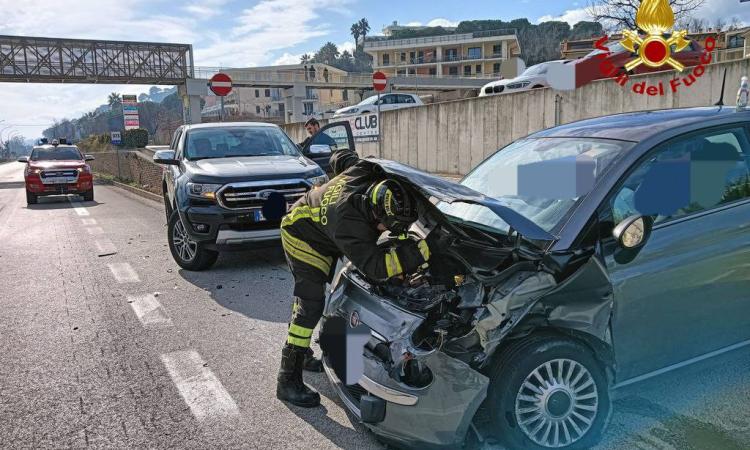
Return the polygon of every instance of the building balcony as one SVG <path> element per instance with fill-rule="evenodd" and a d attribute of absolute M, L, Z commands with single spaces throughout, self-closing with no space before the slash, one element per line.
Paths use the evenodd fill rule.
<path fill-rule="evenodd" d="M 405 61 L 391 61 L 387 64 L 374 62 L 374 67 L 388 67 L 411 66 L 426 65 L 442 63 L 457 63 L 465 61 L 473 61 L 490 60 L 505 59 L 507 58 L 500 53 L 495 53 L 482 56 L 458 55 L 445 55 L 441 58 L 430 57 L 416 58 L 409 58 Z"/>
<path fill-rule="evenodd" d="M 364 44 L 365 51 L 369 50 L 373 51 L 389 49 L 408 48 L 423 46 L 436 45 L 456 44 L 463 42 L 469 42 L 481 39 L 495 38 L 510 39 L 517 39 L 515 29 L 497 29 L 499 30 L 478 31 L 480 32 L 421 37 L 401 39 L 377 38 L 371 38 L 366 40 Z"/>

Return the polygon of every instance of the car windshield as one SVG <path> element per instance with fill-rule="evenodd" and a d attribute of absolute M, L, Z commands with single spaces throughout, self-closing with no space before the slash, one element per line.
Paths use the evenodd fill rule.
<path fill-rule="evenodd" d="M 599 178 L 619 155 L 634 145 L 630 142 L 588 138 L 539 138 L 520 140 L 501 150 L 474 169 L 461 183 L 496 200 L 534 222 L 545 231 L 550 232 L 555 229 L 572 209 L 578 200 L 589 192 Z M 509 225 L 484 206 L 458 203 L 451 204 L 443 203 L 438 206 L 444 213 L 463 222 L 470 222 L 504 233 L 508 233 Z"/>
<path fill-rule="evenodd" d="M 540 64 L 529 67 L 520 75 L 522 76 L 539 75 L 544 74 L 546 73 L 548 69 L 548 65 L 546 64 Z"/>
<path fill-rule="evenodd" d="M 61 148 L 39 148 L 33 150 L 30 159 L 32 161 L 44 161 L 67 160 L 79 160 L 83 159 L 78 149 L 74 147 Z"/>
<path fill-rule="evenodd" d="M 262 126 L 231 126 L 233 127 L 195 129 L 188 132 L 186 140 L 186 157 L 190 160 L 233 157 L 285 155 L 298 156 L 299 152 L 296 146 L 283 131 L 276 127 Z"/>
<path fill-rule="evenodd" d="M 372 96 L 368 98 L 359 103 L 358 105 L 368 105 L 373 104 L 378 100 L 378 96 Z"/>

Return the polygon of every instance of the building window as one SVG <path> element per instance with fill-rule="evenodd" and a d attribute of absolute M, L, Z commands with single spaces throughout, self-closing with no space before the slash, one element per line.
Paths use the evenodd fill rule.
<path fill-rule="evenodd" d="M 482 57 L 482 51 L 481 47 L 473 47 L 468 49 L 468 54 L 467 54 L 469 59 L 481 59 Z"/>
<path fill-rule="evenodd" d="M 493 74 L 497 75 L 500 73 L 501 65 L 500 63 L 496 63 L 494 64 L 493 65 Z"/>
<path fill-rule="evenodd" d="M 258 89 L 255 89 L 255 97 L 258 98 L 260 97 L 260 93 Z"/>
<path fill-rule="evenodd" d="M 501 57 L 502 55 L 502 44 L 495 44 L 494 43 L 492 53 L 493 51 L 493 56 L 497 57 Z"/>
<path fill-rule="evenodd" d="M 303 104 L 304 110 L 303 114 L 306 115 L 312 115 L 313 113 L 313 104 L 311 103 L 305 103 Z"/>
<path fill-rule="evenodd" d="M 481 74 L 482 72 L 482 65 L 476 65 L 475 69 L 475 73 L 477 74 Z"/>
<path fill-rule="evenodd" d="M 406 62 L 406 52 L 401 52 L 400 55 L 400 62 Z"/>
<path fill-rule="evenodd" d="M 458 67 L 456 66 L 451 66 L 453 67 L 449 67 L 449 75 L 457 76 L 458 74 Z"/>
<path fill-rule="evenodd" d="M 744 43 L 745 39 L 742 35 L 737 34 L 732 36 L 728 39 L 727 45 L 727 49 L 741 48 L 744 47 Z"/>
<path fill-rule="evenodd" d="M 412 64 L 416 62 L 415 60 L 416 58 L 415 52 L 410 52 L 410 63 L 412 63 Z"/>
<path fill-rule="evenodd" d="M 398 69 L 400 70 L 397 70 L 397 75 L 406 75 L 406 70 L 402 69 Z"/>
<path fill-rule="evenodd" d="M 260 114 L 261 110 L 260 106 L 258 105 L 256 105 L 256 114 Z"/>
<path fill-rule="evenodd" d="M 436 69 L 437 68 L 433 67 L 429 69 L 429 75 L 437 75 Z"/>
<path fill-rule="evenodd" d="M 418 51 L 417 54 L 417 63 L 422 63 L 425 61 L 424 58 L 424 51 Z"/>
<path fill-rule="evenodd" d="M 448 61 L 454 61 L 458 60 L 458 50 L 454 48 L 450 48 L 446 50 L 445 51 L 445 60 Z"/>
<path fill-rule="evenodd" d="M 471 66 L 469 65 L 465 65 L 464 68 L 464 75 L 466 76 L 470 76 L 471 74 Z"/>
<path fill-rule="evenodd" d="M 271 90 L 269 89 L 265 89 L 265 97 L 270 97 L 271 95 Z"/>
<path fill-rule="evenodd" d="M 388 54 L 383 54 L 382 57 L 382 64 L 385 65 L 389 65 L 390 63 L 390 55 Z"/>
<path fill-rule="evenodd" d="M 348 101 L 348 90 L 343 90 L 342 93 L 342 97 L 343 101 Z"/>

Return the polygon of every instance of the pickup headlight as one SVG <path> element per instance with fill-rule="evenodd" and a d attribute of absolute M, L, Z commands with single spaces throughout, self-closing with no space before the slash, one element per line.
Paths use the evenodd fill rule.
<path fill-rule="evenodd" d="M 308 178 L 307 181 L 311 183 L 314 187 L 320 186 L 328 182 L 329 180 L 328 176 L 324 174 L 319 176 Z"/>
<path fill-rule="evenodd" d="M 203 199 L 214 200 L 216 197 L 216 192 L 223 186 L 219 184 L 202 184 L 189 182 L 187 185 L 188 194 L 190 197 Z"/>

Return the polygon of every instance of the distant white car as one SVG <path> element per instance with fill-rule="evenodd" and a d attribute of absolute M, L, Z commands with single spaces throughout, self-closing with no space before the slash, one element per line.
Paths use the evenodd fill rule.
<path fill-rule="evenodd" d="M 547 75 L 548 70 L 552 65 L 565 63 L 565 60 L 558 60 L 541 63 L 527 68 L 522 74 L 515 78 L 511 79 L 505 79 L 491 82 L 482 87 L 478 97 L 526 91 L 539 88 L 549 87 L 550 85 Z"/>
<path fill-rule="evenodd" d="M 381 93 L 379 103 L 377 94 L 368 98 L 356 105 L 340 109 L 335 112 L 333 118 L 338 118 L 355 115 L 377 112 L 377 105 L 380 104 L 380 110 L 385 111 L 413 107 L 425 105 L 420 97 L 414 94 L 390 93 L 382 94 Z"/>

